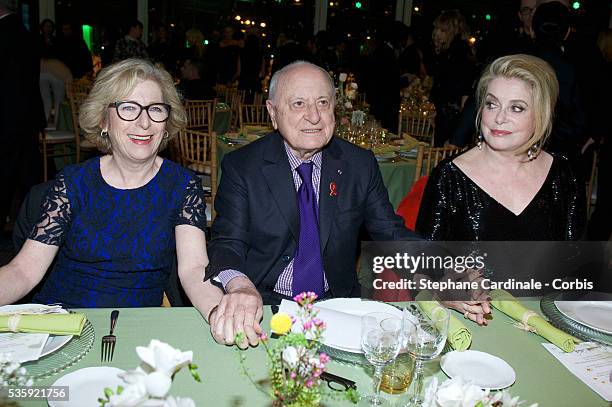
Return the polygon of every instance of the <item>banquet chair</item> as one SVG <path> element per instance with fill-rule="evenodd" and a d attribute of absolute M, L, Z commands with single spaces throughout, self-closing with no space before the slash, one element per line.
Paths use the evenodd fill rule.
<path fill-rule="evenodd" d="M 417 140 L 433 146 L 434 137 L 433 114 L 427 111 L 413 110 L 400 111 L 399 115 L 398 134 L 403 137 L 406 134 Z"/>
<path fill-rule="evenodd" d="M 431 171 L 437 166 L 439 162 L 448 157 L 453 156 L 468 149 L 468 147 L 447 146 L 443 147 L 432 147 L 425 144 L 420 144 L 418 148 L 414 179 L 411 185 L 414 185 L 422 175 L 430 175 Z"/>
<path fill-rule="evenodd" d="M 93 86 L 93 82 L 87 78 L 82 78 L 78 79 L 74 79 L 71 84 L 71 89 L 75 92 L 89 94 L 89 93 Z"/>
<path fill-rule="evenodd" d="M 82 103 L 87 98 L 88 94 L 79 90 L 82 89 L 80 84 L 76 84 L 74 81 L 66 87 L 66 93 L 68 97 L 70 106 L 73 130 L 73 135 L 75 143 L 76 155 L 76 163 L 79 163 L 81 159 L 81 151 L 97 151 L 97 148 L 94 143 L 83 137 L 79 123 L 79 110 Z"/>
<path fill-rule="evenodd" d="M 187 115 L 188 122 L 186 127 L 189 129 L 196 130 L 207 133 L 212 133 L 214 122 L 214 114 L 217 101 L 216 99 L 208 100 L 188 100 L 185 101 L 185 108 Z"/>
<path fill-rule="evenodd" d="M 243 130 L 245 126 L 266 126 L 272 129 L 272 123 L 268 113 L 267 108 L 265 104 L 258 105 L 250 104 L 242 104 L 240 107 L 240 122 L 239 120 L 240 129 Z"/>
<path fill-rule="evenodd" d="M 182 165 L 192 170 L 201 175 L 203 180 L 210 177 L 210 194 L 206 196 L 207 208 L 210 208 L 211 220 L 206 223 L 210 226 L 214 217 L 214 201 L 217 189 L 217 152 L 216 135 L 213 131 L 208 133 L 197 130 L 190 129 L 186 129 L 179 132 L 179 148 Z"/>
<path fill-rule="evenodd" d="M 246 91 L 240 90 L 231 96 L 229 103 L 231 115 L 230 118 L 230 129 L 235 130 L 239 130 L 239 125 L 240 107 L 245 101 Z"/>
<path fill-rule="evenodd" d="M 43 130 L 39 132 L 39 144 L 43 158 L 43 181 L 48 182 L 48 169 L 49 159 L 62 158 L 66 165 L 66 158 L 74 156 L 75 136 L 73 132 L 65 130 Z M 60 152 L 57 148 L 61 148 Z"/>

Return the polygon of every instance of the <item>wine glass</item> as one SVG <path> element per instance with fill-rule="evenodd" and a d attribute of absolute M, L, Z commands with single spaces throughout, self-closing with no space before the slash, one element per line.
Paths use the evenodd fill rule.
<path fill-rule="evenodd" d="M 382 371 L 384 366 L 394 361 L 398 354 L 402 343 L 401 334 L 402 320 L 394 315 L 386 313 L 377 312 L 364 315 L 361 320 L 361 345 L 365 358 L 374 366 L 373 387 L 374 394 L 369 396 L 364 397 L 370 406 L 379 406 L 384 404 L 385 400 L 380 397 L 380 386 L 382 375 Z"/>
<path fill-rule="evenodd" d="M 438 356 L 442 351 L 445 345 L 447 338 L 450 313 L 447 308 L 441 306 L 434 309 L 430 317 L 421 314 L 406 318 L 406 314 L 402 320 L 403 328 L 403 340 L 409 353 L 415 360 L 415 366 L 413 374 L 413 386 L 412 390 L 409 394 L 409 400 L 405 406 L 420 406 L 423 402 L 422 394 L 423 380 L 423 365 L 424 361 L 432 360 Z"/>

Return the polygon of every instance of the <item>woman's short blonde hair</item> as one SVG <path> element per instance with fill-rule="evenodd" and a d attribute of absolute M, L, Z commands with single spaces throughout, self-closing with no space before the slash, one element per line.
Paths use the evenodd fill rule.
<path fill-rule="evenodd" d="M 532 102 L 535 119 L 534 133 L 527 142 L 514 151 L 518 154 L 525 154 L 533 145 L 543 146 L 551 132 L 556 102 L 559 94 L 559 85 L 554 71 L 548 63 L 541 59 L 533 56 L 522 54 L 518 54 L 500 57 L 486 67 L 478 83 L 476 91 L 477 105 L 476 130 L 481 133 L 481 124 L 482 112 L 485 107 L 486 94 L 491 81 L 497 78 L 519 79 L 526 83 L 531 90 Z"/>
<path fill-rule="evenodd" d="M 145 80 L 152 80 L 158 84 L 162 92 L 163 102 L 171 106 L 170 114 L 165 129 L 168 133 L 168 138 L 164 139 L 160 145 L 160 151 L 165 148 L 169 140 L 176 136 L 178 132 L 186 126 L 187 120 L 186 113 L 175 87 L 173 79 L 167 71 L 154 65 L 149 61 L 138 59 L 127 59 L 111 65 L 100 71 L 88 96 L 79 109 L 79 124 L 86 137 L 91 141 L 95 143 L 99 150 L 105 153 L 112 153 L 112 148 L 109 137 L 101 137 L 102 125 L 106 122 L 108 117 L 107 112 L 109 104 L 118 101 L 125 100 L 139 83 Z"/>

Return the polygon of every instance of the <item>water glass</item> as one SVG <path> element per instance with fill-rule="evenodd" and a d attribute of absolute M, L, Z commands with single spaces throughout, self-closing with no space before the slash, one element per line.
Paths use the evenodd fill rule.
<path fill-rule="evenodd" d="M 369 362 L 374 366 L 373 387 L 374 394 L 363 398 L 371 406 L 379 406 L 385 404 L 385 400 L 380 397 L 380 386 L 383 367 L 394 361 L 398 354 L 402 343 L 401 329 L 403 320 L 391 314 L 378 312 L 364 315 L 361 320 L 361 344 L 364 355 Z"/>
<path fill-rule="evenodd" d="M 409 353 L 415 359 L 415 366 L 413 376 L 413 387 L 408 402 L 405 406 L 420 406 L 423 402 L 422 394 L 423 380 L 422 374 L 424 361 L 432 360 L 438 356 L 442 351 L 445 345 L 448 334 L 448 326 L 450 315 L 449 310 L 442 306 L 433 309 L 431 317 L 419 314 L 419 315 L 407 317 L 404 314 L 402 332 L 406 347 Z"/>

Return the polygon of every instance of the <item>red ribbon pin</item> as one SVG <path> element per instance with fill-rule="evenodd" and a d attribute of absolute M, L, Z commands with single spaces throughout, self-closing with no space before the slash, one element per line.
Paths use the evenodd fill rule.
<path fill-rule="evenodd" d="M 330 196 L 334 197 L 337 196 L 337 187 L 335 182 L 331 182 L 329 185 L 330 191 Z"/>

